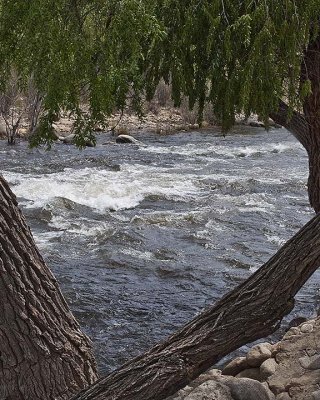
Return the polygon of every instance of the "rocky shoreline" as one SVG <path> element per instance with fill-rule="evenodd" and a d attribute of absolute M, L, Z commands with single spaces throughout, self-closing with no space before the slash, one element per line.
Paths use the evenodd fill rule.
<path fill-rule="evenodd" d="M 152 132 L 161 135 L 169 135 L 178 132 L 205 129 L 216 128 L 214 121 L 206 119 L 201 123 L 201 128 L 197 122 L 197 114 L 191 110 L 188 115 L 185 111 L 178 108 L 162 107 L 153 112 L 149 110 L 142 119 L 131 113 L 123 114 L 118 113 L 111 115 L 107 122 L 109 129 L 115 136 L 126 134 L 133 135 L 138 132 Z M 54 124 L 55 132 L 57 137 L 66 136 L 72 134 L 74 120 L 66 116 L 62 116 L 58 122 Z M 239 115 L 236 120 L 236 125 L 244 125 L 250 127 L 258 127 L 265 128 L 265 125 L 259 120 L 257 116 L 252 116 L 245 119 L 243 115 Z M 23 139 L 27 137 L 28 132 L 26 120 L 24 121 L 18 129 L 17 136 Z M 0 117 L 0 139 L 7 139 L 6 126 L 4 120 Z M 270 127 L 277 128 L 282 128 L 271 120 L 269 120 Z M 105 131 L 98 126 L 95 132 Z"/>
<path fill-rule="evenodd" d="M 320 400 L 320 318 L 304 322 L 298 326 L 290 328 L 279 342 L 274 344 L 268 343 L 261 343 L 252 347 L 244 357 L 238 357 L 226 364 L 222 370 L 215 369 L 209 370 L 168 400 L 301 400 Z"/>

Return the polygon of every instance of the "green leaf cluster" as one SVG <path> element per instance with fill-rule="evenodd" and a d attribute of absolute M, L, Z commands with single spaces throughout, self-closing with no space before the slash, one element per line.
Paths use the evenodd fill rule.
<path fill-rule="evenodd" d="M 97 123 L 104 123 L 106 117 L 115 109 L 124 109 L 129 96 L 137 114 L 142 114 L 141 101 L 143 96 L 152 97 L 160 78 L 171 83 L 174 102 L 179 105 L 183 96 L 188 96 L 190 109 L 198 104 L 200 121 L 205 102 L 211 103 L 213 112 L 226 130 L 231 127 L 238 113 L 256 113 L 264 120 L 268 119 L 269 112 L 277 109 L 279 98 L 287 99 L 292 109 L 301 107 L 301 102 L 310 93 L 311 87 L 309 80 L 301 82 L 300 75 L 304 52 L 309 44 L 319 34 L 320 0 L 104 0 L 0 0 L 0 89 L 4 89 L 10 72 L 13 68 L 21 77 L 21 85 L 26 84 L 31 75 L 43 96 L 44 111 L 36 143 L 51 141 L 50 128 L 62 109 L 70 112 L 76 119 L 76 131 L 81 137 L 80 144 L 90 137 L 91 128 Z M 84 97 L 87 108 L 83 109 Z"/>

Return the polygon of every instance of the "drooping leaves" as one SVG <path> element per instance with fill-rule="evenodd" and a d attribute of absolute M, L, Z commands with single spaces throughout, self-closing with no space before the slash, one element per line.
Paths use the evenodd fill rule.
<path fill-rule="evenodd" d="M 310 89 L 307 82 L 300 82 L 300 71 L 306 46 L 319 33 L 320 0 L 110 0 L 54 0 L 0 0 L 0 90 L 4 88 L 9 73 L 14 68 L 21 77 L 21 85 L 32 74 L 36 85 L 44 97 L 44 109 L 37 142 L 50 141 L 49 128 L 63 109 L 76 116 L 76 133 L 85 138 L 91 135 L 91 128 L 97 123 L 103 123 L 106 117 L 115 109 L 123 109 L 130 97 L 137 113 L 141 113 L 141 97 L 151 98 L 161 77 L 172 84 L 172 94 L 175 104 L 179 105 L 183 96 L 188 96 L 190 108 L 198 104 L 200 117 L 205 102 L 211 102 L 213 111 L 226 130 L 231 126 L 237 113 L 256 113 L 266 121 L 269 113 L 277 107 L 279 98 L 285 98 L 293 109 L 298 107 Z"/>

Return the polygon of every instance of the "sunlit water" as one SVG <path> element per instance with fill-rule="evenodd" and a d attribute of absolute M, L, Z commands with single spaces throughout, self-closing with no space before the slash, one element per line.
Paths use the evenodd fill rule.
<path fill-rule="evenodd" d="M 113 139 L 106 135 L 99 135 L 97 147 L 80 151 L 72 146 L 56 144 L 50 152 L 40 149 L 29 150 L 24 142 L 14 147 L 7 147 L 5 142 L 0 143 L 0 154 L 3 174 L 9 181 L 27 217 L 36 241 L 49 265 L 54 272 L 72 309 L 85 331 L 93 340 L 101 372 L 107 372 L 161 340 L 247 277 L 274 254 L 284 242 L 312 217 L 306 193 L 307 158 L 304 150 L 285 129 L 267 132 L 262 129 L 241 127 L 224 139 L 217 131 L 184 133 L 163 137 L 146 134 L 136 135 L 148 146 L 105 144 Z M 297 315 L 314 316 L 318 305 L 318 281 L 320 276 L 318 271 L 299 293 L 295 310 L 287 320 Z"/>

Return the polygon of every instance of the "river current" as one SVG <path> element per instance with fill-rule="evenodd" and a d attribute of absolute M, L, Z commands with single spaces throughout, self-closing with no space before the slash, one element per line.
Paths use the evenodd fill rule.
<path fill-rule="evenodd" d="M 3 140 L 0 144 L 0 156 L 3 174 L 17 196 L 40 250 L 58 280 L 74 314 L 93 341 L 100 369 L 105 374 L 167 336 L 202 310 L 245 279 L 272 256 L 286 241 L 314 215 L 308 204 L 306 184 L 308 167 L 306 152 L 293 137 L 284 129 L 266 131 L 260 128 L 237 127 L 235 131 L 222 138 L 218 130 L 200 132 L 180 133 L 164 137 L 145 133 L 135 136 L 147 145 L 116 144 L 108 134 L 99 134 L 97 146 L 80 151 L 73 146 L 55 144 L 49 152 L 41 148 L 29 149 L 24 142 L 8 147 Z M 298 315 L 310 317 L 315 315 L 320 299 L 318 290 L 320 274 L 316 272 L 297 296 L 296 307 L 286 321 Z"/>

